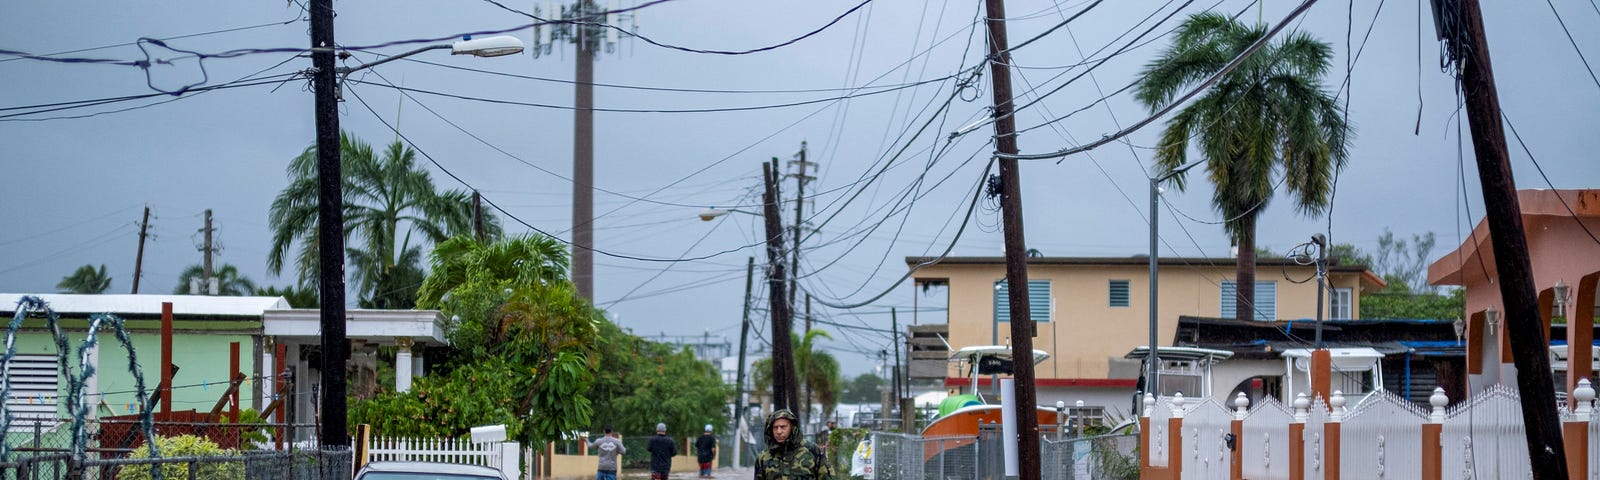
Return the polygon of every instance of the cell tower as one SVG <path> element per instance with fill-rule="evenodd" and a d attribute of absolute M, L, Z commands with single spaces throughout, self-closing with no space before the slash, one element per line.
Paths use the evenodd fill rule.
<path fill-rule="evenodd" d="M 603 46 L 606 53 L 614 52 L 619 41 L 621 29 L 637 32 L 637 16 L 632 13 L 608 13 L 621 9 L 621 2 L 616 0 L 579 0 L 570 4 L 547 1 L 535 6 L 535 17 L 555 22 L 535 27 L 532 52 L 535 58 L 553 53 L 557 43 L 572 43 L 576 49 L 574 120 L 574 149 L 572 239 L 572 279 L 579 296 L 593 301 L 593 104 L 593 63 L 596 53 Z"/>

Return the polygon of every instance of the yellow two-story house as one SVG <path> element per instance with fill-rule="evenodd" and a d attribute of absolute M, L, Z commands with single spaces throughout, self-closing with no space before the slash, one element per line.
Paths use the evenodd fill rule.
<path fill-rule="evenodd" d="M 1140 361 L 1123 358 L 1133 349 L 1148 344 L 1150 302 L 1148 257 L 1036 257 L 1028 259 L 1030 317 L 1037 325 L 1033 346 L 1052 355 L 1035 367 L 1039 405 L 1082 400 L 1089 405 L 1114 406 L 1125 411 L 1140 376 Z M 912 326 L 910 378 L 926 388 L 964 389 L 968 381 L 951 366 L 944 365 L 948 352 L 974 345 L 1009 345 L 1010 328 L 1004 257 L 906 257 L 919 296 L 944 291 L 948 324 Z M 1235 262 L 1234 258 L 1159 258 L 1158 338 L 1162 346 L 1173 345 L 1179 316 L 1235 318 Z M 1256 259 L 1256 312 L 1248 318 L 1265 321 L 1311 319 L 1316 317 L 1317 292 L 1314 267 L 1279 258 Z M 1342 265 L 1330 259 L 1324 319 L 1358 320 L 1360 292 L 1381 289 L 1384 282 L 1361 265 Z M 938 298 L 918 303 L 939 309 Z M 980 380 L 980 391 L 989 389 L 987 378 Z"/>

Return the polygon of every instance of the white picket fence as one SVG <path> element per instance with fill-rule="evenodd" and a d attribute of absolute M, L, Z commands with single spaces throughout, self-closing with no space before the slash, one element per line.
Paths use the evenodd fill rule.
<path fill-rule="evenodd" d="M 1240 437 L 1236 439 L 1243 477 L 1262 480 L 1287 479 L 1322 480 L 1336 466 L 1342 478 L 1418 480 L 1423 473 L 1424 424 L 1438 424 L 1438 470 L 1443 480 L 1532 478 L 1518 393 L 1514 387 L 1495 385 L 1447 409 L 1448 399 L 1440 388 L 1430 397 L 1431 411 L 1387 392 L 1375 392 L 1348 409 L 1345 396 L 1335 391 L 1328 404 L 1299 395 L 1289 408 L 1268 397 L 1251 406 L 1241 394 L 1233 413 L 1211 399 L 1191 404 L 1179 398 L 1146 399 L 1150 432 L 1145 436 L 1150 468 L 1168 467 L 1183 461 L 1175 477 L 1184 480 L 1228 479 L 1231 458 L 1224 442 L 1235 418 L 1239 419 Z M 1582 421 L 1589 432 L 1588 444 L 1577 446 L 1587 452 L 1591 463 L 1584 479 L 1600 480 L 1600 414 L 1592 415 L 1593 389 L 1584 381 L 1577 394 L 1580 401 L 1561 411 L 1562 423 Z M 1178 445 L 1169 444 L 1168 418 L 1182 419 Z M 1303 459 L 1300 472 L 1289 473 L 1291 452 Z M 1290 437 L 1291 424 L 1302 430 L 1302 439 L 1296 443 Z M 1330 424 L 1338 423 L 1337 439 L 1328 438 Z M 1338 443 L 1339 455 L 1334 457 L 1328 446 Z"/>
<path fill-rule="evenodd" d="M 499 469 L 507 480 L 515 480 L 521 476 L 521 448 L 518 442 L 506 442 L 477 444 L 461 438 L 397 438 L 375 437 L 368 444 L 368 461 L 414 461 L 441 462 L 478 465 Z"/>

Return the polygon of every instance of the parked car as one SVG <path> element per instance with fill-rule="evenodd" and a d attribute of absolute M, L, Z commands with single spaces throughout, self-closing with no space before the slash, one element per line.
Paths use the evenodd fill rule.
<path fill-rule="evenodd" d="M 446 463 L 422 462 L 396 462 L 385 461 L 369 463 L 356 475 L 355 480 L 506 480 L 499 470 L 482 466 Z"/>

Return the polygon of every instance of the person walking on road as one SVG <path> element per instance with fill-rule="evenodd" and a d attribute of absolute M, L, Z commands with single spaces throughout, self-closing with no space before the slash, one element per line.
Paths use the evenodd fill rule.
<path fill-rule="evenodd" d="M 675 442 L 666 435 L 666 424 L 659 422 L 656 426 L 656 435 L 650 439 L 647 448 L 651 455 L 650 466 L 652 480 L 667 480 L 672 464 L 672 457 L 676 456 L 678 452 Z"/>
<path fill-rule="evenodd" d="M 620 463 L 620 456 L 626 453 L 626 449 L 620 438 L 620 434 L 614 432 L 608 424 L 604 429 L 604 435 L 589 442 L 589 447 L 598 450 L 598 464 L 596 480 L 617 480 Z"/>
<path fill-rule="evenodd" d="M 786 408 L 772 414 L 767 421 L 765 429 L 766 450 L 760 452 L 755 462 L 755 480 L 834 480 L 832 470 L 819 448 L 810 442 L 806 442 L 798 424 L 797 417 Z"/>
<path fill-rule="evenodd" d="M 713 433 L 713 426 L 710 424 L 705 424 L 704 433 L 696 440 L 695 444 L 700 478 L 712 478 L 712 464 L 715 458 L 717 446 L 717 440 Z"/>

